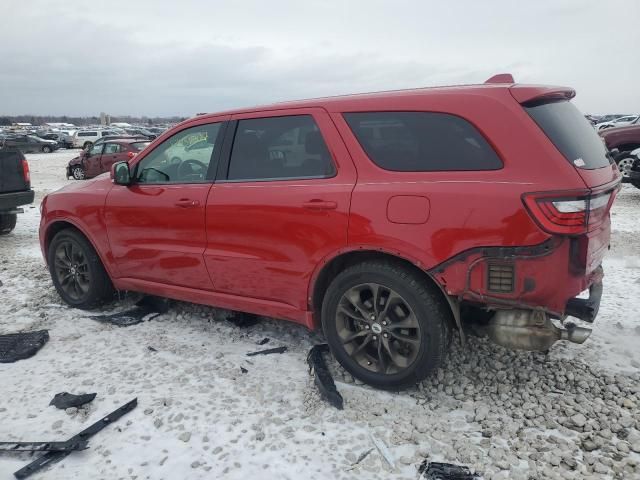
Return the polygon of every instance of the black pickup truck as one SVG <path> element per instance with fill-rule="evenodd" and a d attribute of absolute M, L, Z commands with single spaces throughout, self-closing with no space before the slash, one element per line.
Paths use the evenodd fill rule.
<path fill-rule="evenodd" d="M 20 206 L 32 203 L 34 199 L 34 192 L 31 188 L 30 183 L 30 176 L 28 163 L 21 151 L 12 147 L 0 145 L 0 235 L 5 235 L 11 232 L 15 228 L 17 217 L 17 213 L 22 213 L 23 211 Z"/>

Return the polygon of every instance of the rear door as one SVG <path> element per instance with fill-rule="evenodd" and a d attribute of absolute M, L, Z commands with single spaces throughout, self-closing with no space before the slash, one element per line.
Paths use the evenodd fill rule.
<path fill-rule="evenodd" d="M 101 166 L 101 158 L 102 154 L 105 144 L 99 144 L 97 145 L 93 145 L 89 150 L 86 157 L 84 157 L 83 162 L 85 173 L 87 177 L 93 177 L 98 175 L 102 173 Z M 81 151 L 81 155 L 85 154 Z"/>
<path fill-rule="evenodd" d="M 227 132 L 221 165 L 216 182 L 208 199 L 206 216 L 207 232 L 206 264 L 216 291 L 247 297 L 281 302 L 302 310 L 307 309 L 307 290 L 312 273 L 325 257 L 346 246 L 351 193 L 356 180 L 355 168 L 334 125 L 326 112 L 318 107 L 235 115 Z"/>

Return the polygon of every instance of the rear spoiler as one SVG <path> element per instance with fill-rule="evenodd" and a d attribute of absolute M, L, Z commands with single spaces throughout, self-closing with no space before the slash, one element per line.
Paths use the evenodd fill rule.
<path fill-rule="evenodd" d="M 576 96 L 576 91 L 568 87 L 536 85 L 517 85 L 511 73 L 501 73 L 491 77 L 484 82 L 486 84 L 510 84 L 509 89 L 511 94 L 518 103 L 523 104 L 534 102 L 537 103 L 544 103 L 548 101 L 561 100 L 569 100 Z"/>

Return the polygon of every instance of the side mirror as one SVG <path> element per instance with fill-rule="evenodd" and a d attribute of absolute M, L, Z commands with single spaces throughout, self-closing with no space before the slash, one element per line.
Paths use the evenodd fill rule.
<path fill-rule="evenodd" d="M 131 175 L 128 163 L 126 162 L 117 162 L 112 165 L 111 170 L 110 176 L 113 182 L 118 185 L 122 185 L 127 186 L 131 184 Z"/>

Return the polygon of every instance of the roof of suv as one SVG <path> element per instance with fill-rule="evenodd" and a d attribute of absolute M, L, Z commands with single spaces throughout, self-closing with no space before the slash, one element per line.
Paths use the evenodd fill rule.
<path fill-rule="evenodd" d="M 343 111 L 356 106 L 372 102 L 378 104 L 377 108 L 386 101 L 414 96 L 436 96 L 446 94 L 486 94 L 490 92 L 509 90 L 515 99 L 520 103 L 525 103 L 541 97 L 558 98 L 564 98 L 569 99 L 575 97 L 575 91 L 568 87 L 541 85 L 533 85 L 510 83 L 497 83 L 493 83 L 448 86 L 426 87 L 411 89 L 385 91 L 354 94 L 290 101 L 205 114 L 197 117 L 199 119 L 217 116 L 283 109 L 300 108 L 322 107 L 332 111 Z"/>

